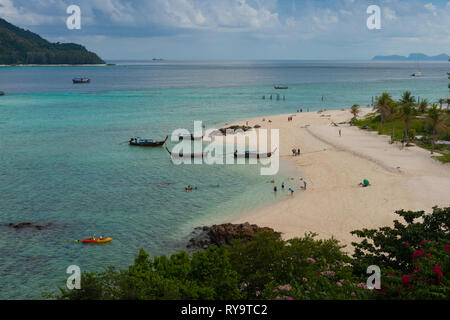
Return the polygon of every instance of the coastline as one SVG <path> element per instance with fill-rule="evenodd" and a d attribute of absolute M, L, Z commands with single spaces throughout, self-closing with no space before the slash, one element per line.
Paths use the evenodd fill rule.
<path fill-rule="evenodd" d="M 349 233 L 354 230 L 392 225 L 397 216 L 393 212 L 403 209 L 431 211 L 433 206 L 449 206 L 450 165 L 441 163 L 433 159 L 427 150 L 416 147 L 401 148 L 399 144 L 389 144 L 389 137 L 380 135 L 343 124 L 351 119 L 350 110 L 332 110 L 334 111 L 286 114 L 265 117 L 267 121 L 263 122 L 262 117 L 241 121 L 233 124 L 238 125 L 248 122 L 250 126 L 260 125 L 262 129 L 280 129 L 280 157 L 291 161 L 303 174 L 308 184 L 307 190 L 300 192 L 296 188 L 295 196 L 260 209 L 251 210 L 231 223 L 248 222 L 263 227 L 269 227 L 281 233 L 284 239 L 304 236 L 305 233 L 314 232 L 322 239 L 333 237 L 349 247 L 356 238 Z M 367 178 L 371 183 L 370 188 L 362 188 L 357 184 Z M 294 148 L 301 148 L 302 154 L 298 157 L 293 157 L 290 150 Z M 360 117 L 372 112 L 372 108 L 362 108 Z M 287 116 L 293 116 L 293 122 L 287 122 Z M 275 181 L 276 185 L 280 185 L 282 181 Z M 340 126 L 335 128 L 332 122 Z M 342 137 L 338 136 L 341 128 Z M 269 118 L 273 123 L 268 123 Z"/>
<path fill-rule="evenodd" d="M 108 66 L 108 64 L 20 64 L 6 65 L 0 64 L 0 67 L 69 67 L 88 66 Z"/>

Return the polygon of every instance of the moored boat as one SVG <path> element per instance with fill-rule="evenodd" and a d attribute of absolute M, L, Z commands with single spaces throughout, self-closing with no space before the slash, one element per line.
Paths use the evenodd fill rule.
<path fill-rule="evenodd" d="M 72 80 L 74 84 L 77 84 L 90 83 L 90 79 L 86 77 L 83 77 L 79 78 L 73 78 Z"/>
<path fill-rule="evenodd" d="M 264 153 L 260 153 L 248 151 L 245 151 L 245 153 L 238 153 L 238 151 L 235 151 L 234 153 L 234 157 L 237 158 L 247 158 L 245 159 L 255 158 L 259 159 L 266 158 L 271 158 L 274 153 L 275 153 L 277 149 L 276 149 L 272 152 Z"/>
<path fill-rule="evenodd" d="M 284 90 L 288 89 L 288 86 L 278 85 L 279 86 L 274 86 L 275 89 L 280 90 Z"/>
<path fill-rule="evenodd" d="M 167 136 L 164 141 L 155 141 L 151 139 L 142 139 L 138 137 L 136 138 L 131 138 L 129 142 L 130 145 L 133 146 L 152 147 L 156 147 L 163 146 L 166 142 L 168 138 L 168 136 Z"/>
<path fill-rule="evenodd" d="M 171 157 L 181 159 L 179 158 L 183 158 L 200 159 L 205 158 L 208 156 L 209 152 L 200 153 L 184 154 L 180 152 L 181 153 L 174 153 L 170 151 L 166 146 L 165 148 L 170 155 Z"/>

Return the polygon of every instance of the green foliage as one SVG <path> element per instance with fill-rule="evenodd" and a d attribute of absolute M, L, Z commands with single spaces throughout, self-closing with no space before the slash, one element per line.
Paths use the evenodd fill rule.
<path fill-rule="evenodd" d="M 69 300 L 109 300 L 128 299 L 177 300 L 181 299 L 194 300 L 233 300 L 237 299 L 318 300 L 389 299 L 448 299 L 450 295 L 450 283 L 447 275 L 450 269 L 450 208 L 435 208 L 432 213 L 405 211 L 396 212 L 405 222 L 394 221 L 394 226 L 370 230 L 365 229 L 351 232 L 362 240 L 354 245 L 353 257 L 342 251 L 343 247 L 336 239 L 317 240 L 315 234 L 307 234 L 303 237 L 285 241 L 277 234 L 265 232 L 255 235 L 251 241 L 238 240 L 221 247 L 213 246 L 206 250 L 197 252 L 192 255 L 182 251 L 169 257 L 161 256 L 150 257 L 144 250 L 140 251 L 133 265 L 126 269 L 118 271 L 111 267 L 100 273 L 83 273 L 80 290 L 68 290 L 60 287 L 60 294 L 44 294 L 49 298 Z M 369 290 L 365 283 L 367 279 L 366 269 L 371 265 L 378 265 L 382 271 L 382 290 Z"/>
<path fill-rule="evenodd" d="M 0 64 L 102 64 L 106 63 L 94 53 L 90 52 L 84 47 L 80 45 L 71 43 L 64 44 L 60 43 L 51 43 L 37 35 L 29 31 L 17 27 L 0 18 Z"/>
<path fill-rule="evenodd" d="M 416 212 L 400 210 L 395 213 L 404 219 L 404 224 L 398 220 L 394 220 L 394 227 L 384 227 L 377 229 L 364 229 L 351 232 L 363 240 L 358 243 L 354 242 L 351 244 L 355 247 L 354 258 L 358 262 L 355 266 L 355 273 L 364 273 L 367 265 L 377 265 L 381 268 L 411 272 L 414 268 L 411 258 L 411 247 L 426 240 L 443 241 L 450 242 L 450 207 L 441 209 L 434 206 L 432 213 L 428 214 L 423 211 Z"/>

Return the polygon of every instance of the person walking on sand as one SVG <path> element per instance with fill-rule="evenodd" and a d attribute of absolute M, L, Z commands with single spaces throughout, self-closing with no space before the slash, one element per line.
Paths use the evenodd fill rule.
<path fill-rule="evenodd" d="M 303 189 L 306 190 L 307 188 L 307 184 L 305 180 L 303 181 L 304 183 Z"/>
<path fill-rule="evenodd" d="M 276 194 L 277 190 L 277 187 L 275 185 L 274 187 L 274 191 Z"/>
<path fill-rule="evenodd" d="M 341 129 L 339 129 L 339 135 L 341 138 L 342 134 Z"/>
<path fill-rule="evenodd" d="M 298 148 L 297 152 L 297 156 L 300 156 L 301 152 L 300 148 Z"/>
<path fill-rule="evenodd" d="M 290 193 L 291 191 L 291 196 L 295 195 L 294 194 L 294 189 L 290 188 L 289 189 Z"/>

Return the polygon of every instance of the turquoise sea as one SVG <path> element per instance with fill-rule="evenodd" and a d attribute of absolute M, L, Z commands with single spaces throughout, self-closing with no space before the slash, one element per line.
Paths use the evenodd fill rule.
<path fill-rule="evenodd" d="M 219 127 L 227 122 L 265 115 L 295 112 L 298 108 L 314 110 L 347 108 L 356 103 L 365 106 L 371 102 L 371 97 L 387 91 L 397 98 L 405 89 L 431 101 L 449 96 L 447 75 L 449 62 L 423 63 L 419 66 L 424 76 L 417 79 L 409 76 L 418 69 L 416 63 L 318 61 L 202 62 L 136 62 L 118 61 L 115 67 L 0 67 L 0 90 L 7 94 L 0 98 L 0 299 L 40 299 L 42 291 L 54 290 L 66 280 L 66 268 L 70 265 L 79 265 L 83 271 L 99 271 L 105 266 L 125 267 L 131 264 L 139 249 L 143 248 L 152 254 L 170 254 L 185 247 L 189 234 L 197 226 L 228 221 L 253 208 L 282 200 L 287 194 L 274 195 L 268 177 L 259 176 L 259 166 L 237 165 L 215 166 L 174 166 L 163 148 L 150 149 L 129 147 L 125 142 L 132 136 L 161 139 L 177 128 L 193 129 L 193 120 L 202 120 L 207 127 Z M 86 246 L 69 240 L 86 238 L 92 234 L 110 236 L 115 240 L 105 245 Z M 8 227 L 8 223 L 25 221 L 53 225 L 44 230 L 26 229 L 18 230 Z M 280 92 L 287 100 L 262 100 L 262 96 L 275 93 L 273 86 L 279 84 L 288 85 L 290 90 Z M 89 85 L 73 85 L 71 79 L 80 75 L 93 79 Z M 287 166 L 274 178 L 280 182 L 295 173 Z M 196 192 L 186 193 L 184 188 L 189 184 L 199 187 Z"/>

